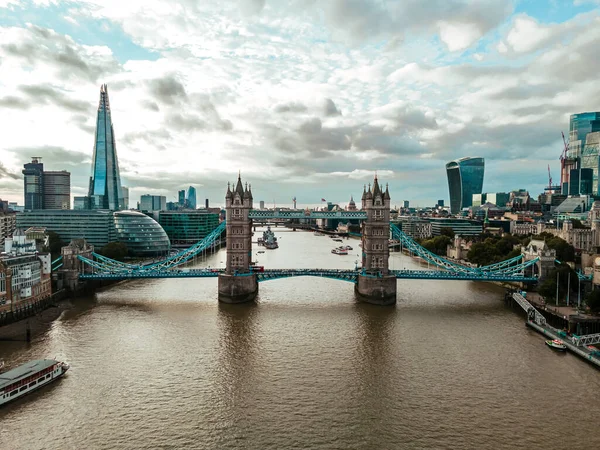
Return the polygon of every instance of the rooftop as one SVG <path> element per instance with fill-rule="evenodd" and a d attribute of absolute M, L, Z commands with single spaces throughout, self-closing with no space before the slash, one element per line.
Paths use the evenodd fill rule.
<path fill-rule="evenodd" d="M 0 389 L 2 389 L 6 386 L 26 376 L 28 376 L 52 366 L 58 362 L 55 360 L 45 359 L 43 360 L 34 360 L 26 363 L 16 368 L 0 374 Z"/>

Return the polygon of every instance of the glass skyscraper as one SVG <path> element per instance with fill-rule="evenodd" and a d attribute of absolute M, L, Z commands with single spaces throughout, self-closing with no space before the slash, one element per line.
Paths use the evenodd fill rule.
<path fill-rule="evenodd" d="M 101 86 L 96 128 L 92 167 L 89 189 L 90 209 L 98 209 L 119 210 L 124 209 L 124 201 L 120 177 L 113 126 L 111 116 L 110 106 L 106 84 Z"/>
<path fill-rule="evenodd" d="M 569 155 L 578 160 L 578 169 L 571 170 L 570 185 L 568 191 L 568 195 L 582 195 L 591 194 L 596 196 L 600 195 L 599 177 L 600 159 L 599 149 L 600 125 L 600 112 L 588 112 L 570 115 L 569 150 Z M 588 170 L 591 174 L 590 186 L 588 186 L 587 174 Z"/>
<path fill-rule="evenodd" d="M 484 173 L 484 159 L 480 157 L 466 157 L 446 163 L 446 168 L 448 179 L 451 214 L 457 214 L 464 208 L 472 206 L 473 194 L 481 194 L 482 192 Z"/>
<path fill-rule="evenodd" d="M 194 209 L 194 211 L 197 207 L 196 190 L 193 186 L 192 187 L 191 185 L 188 189 L 187 194 L 187 207 L 190 209 Z"/>
<path fill-rule="evenodd" d="M 43 209 L 43 177 L 44 167 L 40 157 L 33 157 L 31 163 L 26 163 L 22 172 L 24 176 L 24 206 L 25 210 L 34 210 Z"/>

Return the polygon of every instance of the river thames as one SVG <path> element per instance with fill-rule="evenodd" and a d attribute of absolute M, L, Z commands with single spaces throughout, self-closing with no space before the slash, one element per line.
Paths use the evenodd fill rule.
<path fill-rule="evenodd" d="M 93 298 L 81 299 L 29 343 L 0 341 L 0 357 L 11 367 L 36 358 L 55 358 L 69 362 L 72 367 L 63 379 L 0 409 L 0 449 L 289 449 L 459 449 L 587 449 L 600 448 L 600 372 L 571 354 L 558 354 L 545 347 L 543 337 L 525 327 L 523 317 L 503 304 L 503 289 L 489 284 L 468 282 L 398 280 L 398 301 L 396 307 L 377 307 L 356 302 L 352 283 L 318 278 L 296 278 L 262 282 L 256 304 L 218 305 L 216 279 L 168 279 L 127 281 L 98 292 Z M 360 248 L 357 240 L 343 241 L 355 247 L 347 257 L 329 253 L 335 244 L 327 237 L 275 228 L 281 248 L 254 255 L 259 264 L 271 268 L 354 268 Z M 399 253 L 391 254 L 390 268 L 417 268 L 419 263 Z M 226 257 L 223 249 L 197 265 L 222 266 Z"/>

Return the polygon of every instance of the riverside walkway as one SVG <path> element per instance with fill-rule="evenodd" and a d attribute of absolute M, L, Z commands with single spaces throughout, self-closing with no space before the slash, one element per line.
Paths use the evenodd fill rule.
<path fill-rule="evenodd" d="M 515 301 L 525 310 L 528 319 L 525 325 L 551 339 L 560 339 L 565 345 L 567 350 L 599 368 L 600 368 L 600 351 L 592 345 L 600 343 L 600 334 L 579 336 L 573 335 L 569 336 L 563 331 L 557 329 L 547 324 L 545 319 L 533 305 L 531 305 L 521 293 L 515 292 L 512 296 Z"/>

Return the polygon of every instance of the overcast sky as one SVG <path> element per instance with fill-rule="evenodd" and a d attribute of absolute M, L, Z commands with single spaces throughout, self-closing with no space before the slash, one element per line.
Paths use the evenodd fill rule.
<path fill-rule="evenodd" d="M 527 188 L 536 196 L 548 182 L 548 163 L 555 181 L 559 180 L 560 132 L 567 132 L 570 113 L 600 110 L 600 9 L 598 0 L 159 0 L 0 0 L 0 198 L 23 203 L 22 165 L 32 156 L 42 156 L 47 170 L 69 170 L 72 174 L 72 195 L 86 195 L 89 178 L 100 83 L 108 84 L 123 184 L 129 186 L 132 205 L 144 193 L 162 194 L 175 201 L 177 190 L 194 184 L 200 200 L 208 197 L 213 204 L 223 204 L 226 186 L 241 169 L 243 180 L 252 183 L 255 201 L 290 203 L 294 195 L 300 204 L 317 204 L 322 199 L 346 203 L 352 193 L 356 199 L 377 170 L 380 180 L 389 184 L 393 205 L 407 199 L 422 206 L 449 197 L 444 163 L 462 156 L 483 156 L 487 163 L 483 190 L 490 192 Z"/>

